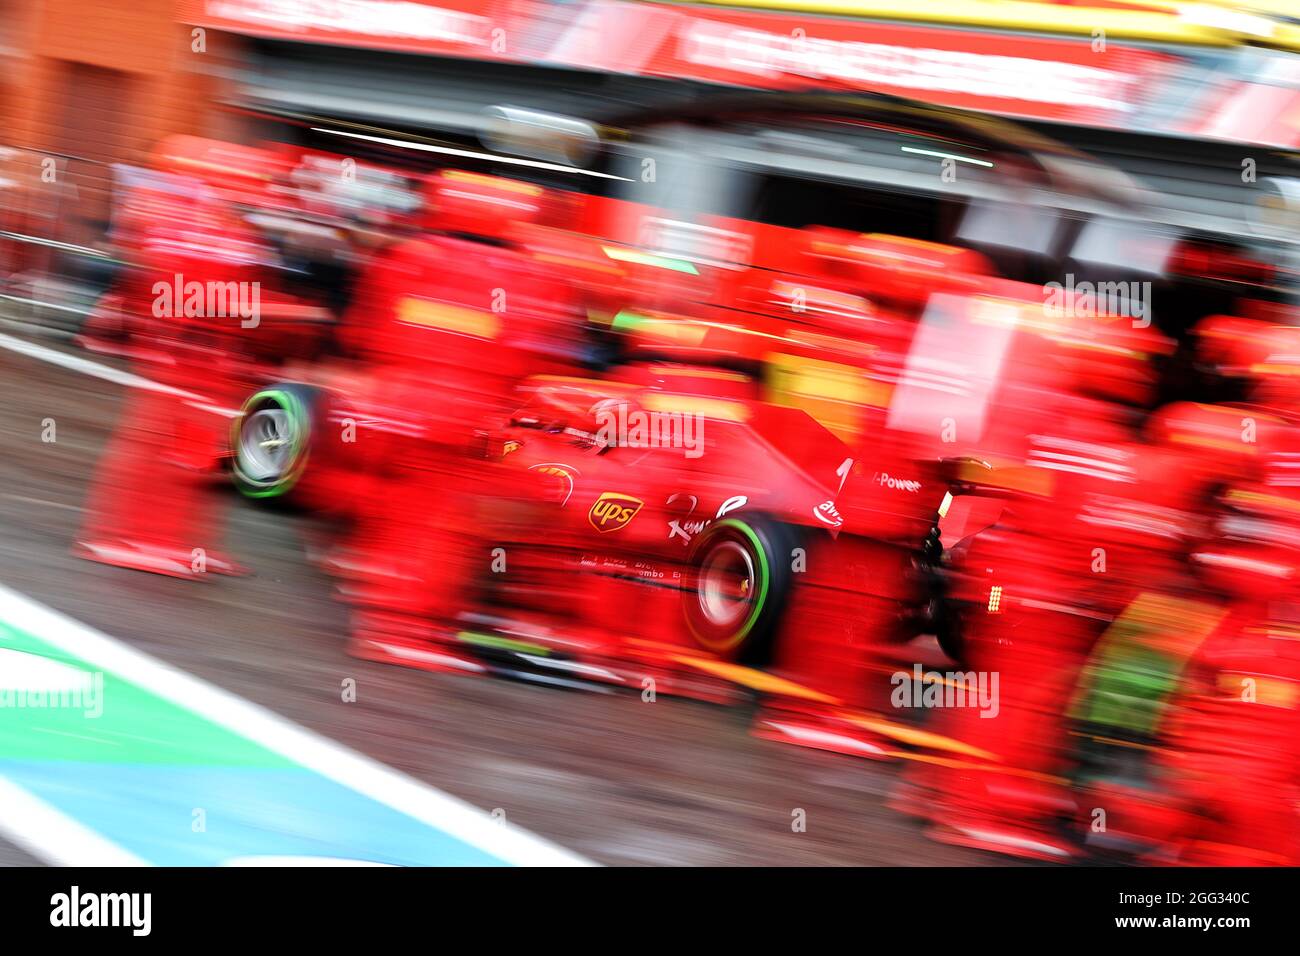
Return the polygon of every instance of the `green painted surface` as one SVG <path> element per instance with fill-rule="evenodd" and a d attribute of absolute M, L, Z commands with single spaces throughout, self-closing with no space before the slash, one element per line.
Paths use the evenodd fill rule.
<path fill-rule="evenodd" d="M 0 758 L 81 761 L 121 764 L 151 764 L 261 768 L 288 768 L 296 765 L 264 748 L 110 673 L 102 673 L 102 688 L 95 679 L 78 697 L 34 694 L 0 690 Z M 0 649 L 31 654 L 94 674 L 96 669 L 27 633 L 0 622 Z"/>

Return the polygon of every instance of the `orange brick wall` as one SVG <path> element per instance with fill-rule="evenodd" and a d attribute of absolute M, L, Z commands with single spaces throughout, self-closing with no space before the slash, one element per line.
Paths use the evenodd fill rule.
<path fill-rule="evenodd" d="M 220 117 L 215 103 L 222 91 L 196 58 L 207 57 L 217 61 L 239 54 L 238 38 L 207 31 L 205 52 L 193 51 L 191 28 L 178 21 L 178 0 L 0 0 L 0 145 L 36 151 L 23 162 L 34 167 L 36 159 L 52 154 L 74 158 L 59 161 L 61 189 L 58 211 L 60 238 L 76 243 L 96 234 L 109 212 L 113 163 L 143 164 L 160 139 L 175 132 L 208 135 L 231 132 L 230 119 Z"/>
<path fill-rule="evenodd" d="M 0 0 L 0 14 L 11 22 L 26 21 L 17 31 L 19 56 L 13 57 L 5 88 L 0 88 L 0 117 L 5 122 L 0 141 L 29 148 L 83 156 L 102 161 L 140 162 L 160 138 L 171 133 L 210 133 L 215 123 L 213 101 L 219 92 L 210 77 L 194 71 L 194 58 L 230 55 L 233 40 L 208 31 L 206 53 L 192 52 L 190 28 L 177 21 L 177 0 Z M 76 115 L 82 110 L 112 114 L 97 119 Z"/>

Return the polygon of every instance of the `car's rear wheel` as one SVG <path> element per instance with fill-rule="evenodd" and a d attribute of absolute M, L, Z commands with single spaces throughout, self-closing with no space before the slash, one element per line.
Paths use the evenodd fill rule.
<path fill-rule="evenodd" d="M 792 553 L 797 541 L 794 529 L 763 516 L 729 517 L 712 524 L 695 539 L 688 568 L 687 585 L 683 592 L 683 609 L 690 632 L 701 647 L 727 659 L 756 665 L 768 663 L 777 626 L 791 583 Z"/>
<path fill-rule="evenodd" d="M 320 389 L 298 384 L 278 384 L 258 391 L 247 400 L 233 426 L 233 478 L 241 493 L 252 498 L 273 498 L 285 496 L 297 483 L 307 465 L 320 397 Z"/>

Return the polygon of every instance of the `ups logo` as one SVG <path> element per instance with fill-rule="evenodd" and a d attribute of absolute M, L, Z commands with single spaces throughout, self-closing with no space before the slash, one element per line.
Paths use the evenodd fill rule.
<path fill-rule="evenodd" d="M 616 493 L 605 492 L 593 504 L 588 515 L 590 523 L 600 534 L 619 530 L 627 526 L 644 504 L 641 500 L 630 496 Z"/>

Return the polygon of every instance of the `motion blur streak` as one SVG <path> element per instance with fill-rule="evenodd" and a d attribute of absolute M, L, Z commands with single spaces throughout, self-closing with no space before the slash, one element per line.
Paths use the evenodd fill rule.
<path fill-rule="evenodd" d="M 0 364 L 14 427 L 0 433 L 11 467 L 15 543 L 0 553 L 0 576 L 226 689 L 129 659 L 167 686 L 139 680 L 46 629 L 0 616 L 6 651 L 41 659 L 0 685 L 0 769 L 32 821 L 59 819 L 63 845 L 86 833 L 91 853 L 165 863 L 347 859 L 387 863 L 600 862 L 1120 862 L 1148 864 L 1300 865 L 1300 64 L 1295 21 L 1268 0 L 1219 6 L 1192 20 L 1152 4 L 1025 3 L 1006 10 L 874 6 L 871 23 L 834 4 L 815 17 L 740 2 L 699 7 L 622 0 L 207 4 L 149 0 L 138 17 L 107 21 L 77 0 L 44 0 L 26 11 L 1 2 L 0 105 Z M 122 796 L 135 791 L 199 817 L 224 811 L 272 840 L 164 846 Z M 156 772 L 64 751 L 50 736 L 136 735 L 151 722 L 177 725 Z M 485 807 L 485 817 L 367 760 L 358 782 L 331 762 L 343 750 L 245 710 L 245 694 Z M 109 672 L 103 717 L 19 705 L 95 666 Z M 202 769 L 224 757 L 267 791 L 236 805 Z M 810 804 L 875 849 L 808 836 L 800 823 Z M 95 763 L 98 793 L 55 801 L 70 760 Z M 309 791 L 329 818 L 310 834 L 294 809 Z M 12 817 L 5 832 L 18 847 L 43 849 Z M 515 818 L 575 853 L 514 830 Z"/>

